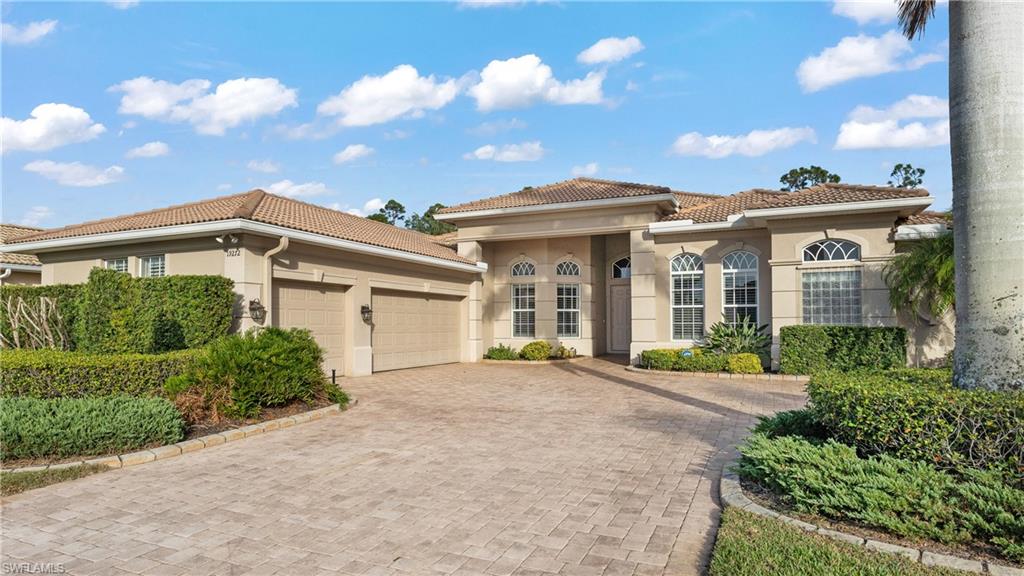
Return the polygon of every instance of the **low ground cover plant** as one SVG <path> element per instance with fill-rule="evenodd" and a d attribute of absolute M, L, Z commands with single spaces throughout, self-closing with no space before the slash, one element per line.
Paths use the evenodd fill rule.
<path fill-rule="evenodd" d="M 484 356 L 486 359 L 499 360 L 519 360 L 519 352 L 514 348 L 500 344 L 498 346 L 494 346 L 489 348 Z"/>
<path fill-rule="evenodd" d="M 866 369 L 880 369 L 901 368 L 906 365 L 906 329 L 899 327 L 883 327 L 812 325 L 783 326 L 780 330 L 780 372 L 788 374 L 809 374 L 828 369 L 845 372 Z"/>
<path fill-rule="evenodd" d="M 157 397 L 134 397 L 123 394 L 90 398 L 5 398 L 0 405 L 0 460 L 100 455 L 135 451 L 144 447 L 176 443 L 183 439 L 185 427 L 182 417 L 170 401 Z"/>
<path fill-rule="evenodd" d="M 0 496 L 8 496 L 57 483 L 76 479 L 110 470 L 106 465 L 82 465 L 73 467 L 21 472 L 5 472 L 0 479 Z"/>
<path fill-rule="evenodd" d="M 784 436 L 797 436 L 812 442 L 819 442 L 825 440 L 828 436 L 828 432 L 815 416 L 811 410 L 805 408 L 796 410 L 784 411 L 769 417 L 762 417 L 757 425 L 751 430 L 752 434 L 761 434 L 769 438 L 774 438 Z"/>
<path fill-rule="evenodd" d="M 755 481 L 781 496 L 798 511 L 853 521 L 907 537 L 923 537 L 950 544 L 976 541 L 993 545 L 1005 556 L 1018 561 L 1024 559 L 1024 491 L 1005 484 L 999 474 L 974 470 L 965 472 L 960 476 L 936 469 L 928 464 L 883 455 L 861 458 L 853 447 L 830 440 L 817 444 L 795 436 L 770 437 L 756 433 L 740 449 L 742 457 L 737 469 L 743 478 Z"/>
<path fill-rule="evenodd" d="M 552 346 L 547 341 L 541 340 L 536 340 L 524 345 L 520 352 L 520 357 L 525 360 L 534 361 L 546 360 L 552 356 Z"/>

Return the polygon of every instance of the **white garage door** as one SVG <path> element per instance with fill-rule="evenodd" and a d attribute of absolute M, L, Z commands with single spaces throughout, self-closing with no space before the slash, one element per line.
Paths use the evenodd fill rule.
<path fill-rule="evenodd" d="M 275 280 L 273 282 L 273 325 L 283 328 L 302 328 L 310 330 L 319 345 L 324 349 L 324 370 L 328 375 L 334 368 L 339 376 L 344 374 L 344 335 L 345 325 L 344 290 L 340 287 L 298 282 Z"/>
<path fill-rule="evenodd" d="M 372 330 L 373 368 L 374 372 L 455 362 L 460 361 L 460 302 L 458 298 L 391 291 L 376 291 L 372 292 L 373 326 Z"/>

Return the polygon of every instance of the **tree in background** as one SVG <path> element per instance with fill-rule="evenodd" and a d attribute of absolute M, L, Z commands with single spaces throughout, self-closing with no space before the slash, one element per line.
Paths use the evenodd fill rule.
<path fill-rule="evenodd" d="M 949 95 L 955 258 L 960 264 L 955 278 L 956 326 L 953 384 L 964 389 L 1024 389 L 1024 235 L 1024 132 L 1024 59 L 1024 2 L 949 2 Z M 936 0 L 899 0 L 899 20 L 906 38 L 912 39 L 922 34 L 935 9 Z"/>
<path fill-rule="evenodd" d="M 405 214 L 406 210 L 404 205 L 391 198 L 378 212 L 370 215 L 366 218 L 376 221 L 392 225 L 396 225 L 400 222 L 405 220 Z"/>
<path fill-rule="evenodd" d="M 780 182 L 784 185 L 780 190 L 789 191 L 793 191 L 805 189 L 823 183 L 837 183 L 841 181 L 841 177 L 821 167 L 813 165 L 809 167 L 803 167 L 792 169 L 781 177 Z"/>
<path fill-rule="evenodd" d="M 925 169 L 921 168 L 915 168 L 910 164 L 897 163 L 891 173 L 888 184 L 890 187 L 907 188 L 915 188 L 920 186 L 923 182 L 923 177 L 925 173 Z"/>
<path fill-rule="evenodd" d="M 883 275 L 889 290 L 890 302 L 894 309 L 911 312 L 920 315 L 928 314 L 934 319 L 939 319 L 946 311 L 955 306 L 955 269 L 953 233 L 948 230 L 937 236 L 913 241 L 910 250 L 899 254 L 887 263 Z M 952 219 L 951 214 L 945 217 Z"/>
<path fill-rule="evenodd" d="M 422 216 L 415 213 L 407 220 L 406 225 L 407 228 L 431 235 L 439 235 L 455 231 L 456 227 L 452 224 L 436 220 L 435 216 L 438 211 L 446 206 L 442 204 L 436 203 L 426 210 Z"/>

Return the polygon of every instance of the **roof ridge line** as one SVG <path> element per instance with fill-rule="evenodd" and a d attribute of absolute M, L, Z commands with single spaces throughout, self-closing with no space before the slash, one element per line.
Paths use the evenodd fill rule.
<path fill-rule="evenodd" d="M 268 194 L 264 190 L 257 188 L 248 193 L 249 197 L 237 208 L 232 215 L 234 218 L 251 219 L 254 212 Z"/>

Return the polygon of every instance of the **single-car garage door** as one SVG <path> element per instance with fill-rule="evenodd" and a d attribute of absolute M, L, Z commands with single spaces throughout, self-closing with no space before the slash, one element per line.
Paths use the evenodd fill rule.
<path fill-rule="evenodd" d="M 338 375 L 344 374 L 344 336 L 345 324 L 344 291 L 342 287 L 291 281 L 285 281 L 274 279 L 273 284 L 273 325 L 283 328 L 302 328 L 310 330 L 315 339 L 324 351 L 324 369 L 329 375 L 332 369 L 336 370 Z"/>
<path fill-rule="evenodd" d="M 382 371 L 455 362 L 460 361 L 460 307 L 458 298 L 393 291 L 374 290 L 371 297 L 373 314 L 372 343 L 373 371 Z"/>

